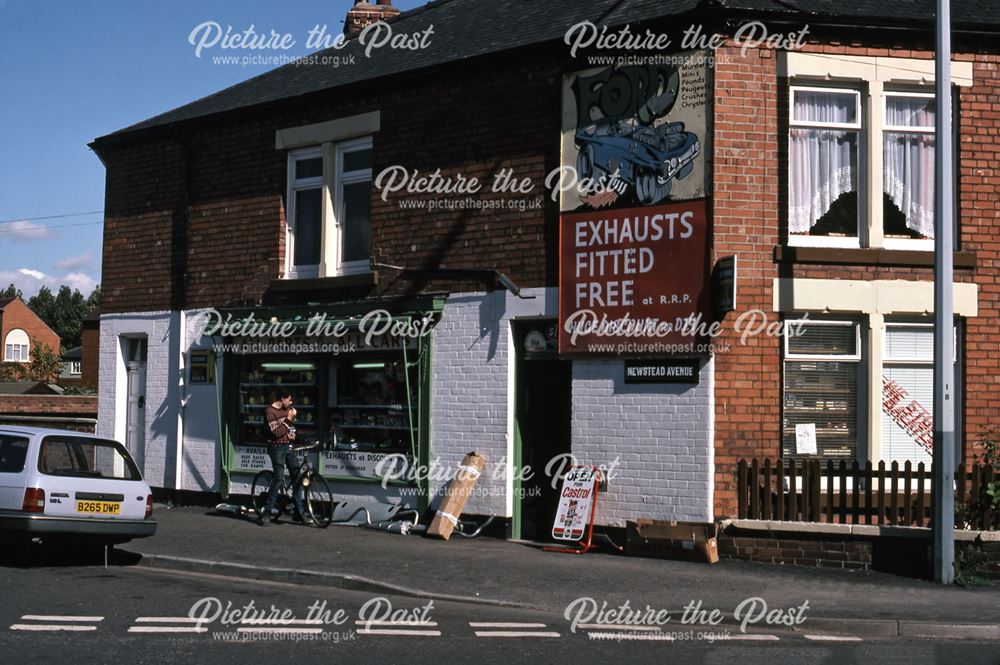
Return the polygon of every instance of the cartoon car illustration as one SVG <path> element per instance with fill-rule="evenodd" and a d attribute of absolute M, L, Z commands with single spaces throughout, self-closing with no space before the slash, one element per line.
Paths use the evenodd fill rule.
<path fill-rule="evenodd" d="M 693 170 L 693 161 L 702 149 L 696 134 L 684 130 L 684 122 L 670 122 L 654 127 L 639 124 L 635 118 L 599 120 L 579 130 L 575 138 L 578 151 L 576 168 L 578 176 L 582 181 L 594 181 L 613 176 L 633 186 L 638 200 L 643 205 L 657 204 L 668 196 L 674 179 L 685 179 Z"/>

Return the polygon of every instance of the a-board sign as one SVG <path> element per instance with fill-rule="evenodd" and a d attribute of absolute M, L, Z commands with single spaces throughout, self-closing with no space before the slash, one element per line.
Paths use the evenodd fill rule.
<path fill-rule="evenodd" d="M 592 516 L 597 488 L 598 474 L 596 467 L 590 466 L 573 466 L 564 478 L 557 511 L 552 530 L 552 537 L 557 540 L 572 541 L 580 541 L 586 533 Z"/>
<path fill-rule="evenodd" d="M 699 383 L 699 359 L 666 359 L 664 360 L 624 360 L 624 383 L 629 384 L 656 383 Z"/>

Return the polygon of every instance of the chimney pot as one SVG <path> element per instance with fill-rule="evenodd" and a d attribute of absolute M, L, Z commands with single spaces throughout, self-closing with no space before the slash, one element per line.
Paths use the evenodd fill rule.
<path fill-rule="evenodd" d="M 348 11 L 344 21 L 344 34 L 350 37 L 356 35 L 369 25 L 376 22 L 389 20 L 399 15 L 401 10 L 392 6 L 391 0 L 376 0 L 377 4 L 372 4 L 365 0 L 355 0 L 354 6 Z"/>

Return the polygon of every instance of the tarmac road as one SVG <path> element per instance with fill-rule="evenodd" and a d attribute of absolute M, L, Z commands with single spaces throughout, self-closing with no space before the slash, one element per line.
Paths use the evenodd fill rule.
<path fill-rule="evenodd" d="M 727 626 L 702 631 L 670 623 L 635 631 L 589 625 L 573 626 L 562 613 L 440 601 L 188 571 L 148 568 L 130 554 L 116 551 L 108 568 L 79 551 L 64 551 L 29 560 L 6 554 L 0 557 L 0 654 L 7 663 L 273 663 L 305 658 L 307 662 L 439 664 L 442 658 L 487 664 L 579 662 L 690 663 L 873 663 L 1000 663 L 998 643 L 959 640 L 879 639 L 827 635 L 807 630 L 763 630 L 743 635 Z M 706 639 L 708 632 L 714 639 L 729 630 L 729 640 Z"/>

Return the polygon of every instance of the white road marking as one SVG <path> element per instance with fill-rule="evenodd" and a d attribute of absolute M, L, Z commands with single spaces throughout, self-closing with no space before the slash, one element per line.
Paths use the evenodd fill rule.
<path fill-rule="evenodd" d="M 589 639 L 594 640 L 614 640 L 637 641 L 674 641 L 675 638 L 669 635 L 657 633 L 613 632 L 587 632 Z"/>
<path fill-rule="evenodd" d="M 379 621 L 374 620 L 368 621 L 356 620 L 356 625 L 365 626 L 391 626 L 422 627 L 437 627 L 439 623 L 432 621 L 427 621 L 423 622 L 415 621 L 391 621 L 393 620 Z"/>
<path fill-rule="evenodd" d="M 134 623 L 196 623 L 198 619 L 187 617 L 137 617 Z"/>
<path fill-rule="evenodd" d="M 24 615 L 20 618 L 25 621 L 44 621 L 53 622 L 57 621 L 76 622 L 81 622 L 90 623 L 103 621 L 104 616 L 89 616 L 67 615 Z"/>
<path fill-rule="evenodd" d="M 555 638 L 561 637 L 558 632 L 543 632 L 521 631 L 475 631 L 476 637 L 504 637 L 523 638 L 532 637 Z"/>
<path fill-rule="evenodd" d="M 602 624 L 582 624 L 577 624 L 578 628 L 589 630 L 633 631 L 640 631 L 659 632 L 661 629 L 657 626 L 640 626 L 624 625 Z"/>
<path fill-rule="evenodd" d="M 843 641 L 858 642 L 862 641 L 862 638 L 854 636 L 817 635 L 811 635 L 807 634 L 802 636 L 808 640 L 819 641 Z"/>
<path fill-rule="evenodd" d="M 93 625 L 63 624 L 56 625 L 50 624 L 14 624 L 10 626 L 11 630 L 48 632 L 61 631 L 74 631 L 78 632 L 91 631 L 96 631 L 97 627 Z"/>
<path fill-rule="evenodd" d="M 369 629 L 359 629 L 356 634 L 363 635 L 388 635 L 411 636 L 417 636 L 440 637 L 442 633 L 436 630 L 425 630 L 374 628 Z"/>
<path fill-rule="evenodd" d="M 188 626 L 130 626 L 127 632 L 134 633 L 204 633 L 208 631 L 207 628 Z"/>
<path fill-rule="evenodd" d="M 541 623 L 530 623 L 508 622 L 469 622 L 469 626 L 475 628 L 545 628 L 547 624 Z"/>

